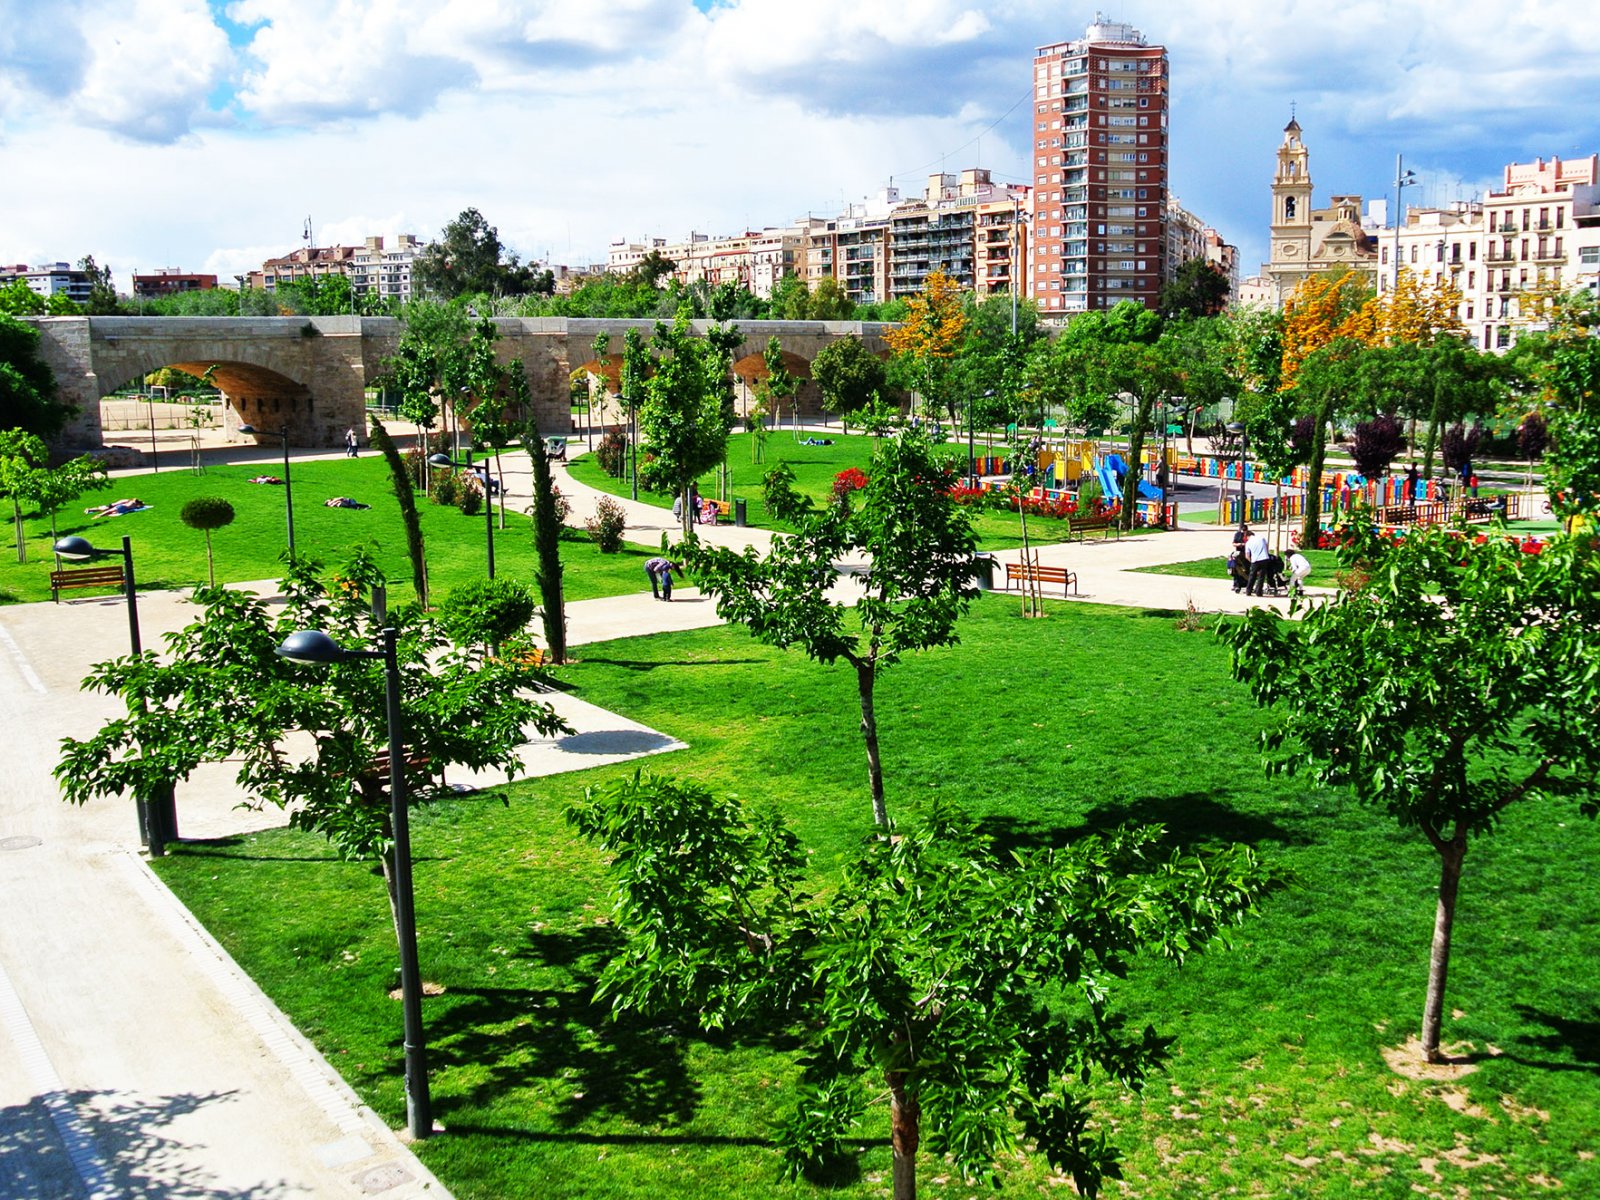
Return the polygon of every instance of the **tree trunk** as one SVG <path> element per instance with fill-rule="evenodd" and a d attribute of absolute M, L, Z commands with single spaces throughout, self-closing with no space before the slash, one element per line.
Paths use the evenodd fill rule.
<path fill-rule="evenodd" d="M 208 578 L 210 586 L 215 587 L 214 559 L 211 536 L 211 532 L 208 528 L 205 532 L 208 560 Z"/>
<path fill-rule="evenodd" d="M 1465 833 L 1458 832 L 1454 838 L 1440 846 L 1441 870 L 1434 934 L 1431 948 L 1428 984 L 1422 1026 L 1422 1046 L 1429 1062 L 1441 1062 L 1440 1036 L 1454 917 L 1462 864 L 1466 847 Z"/>
<path fill-rule="evenodd" d="M 1142 454 L 1144 439 L 1145 425 L 1149 418 L 1151 404 L 1141 399 L 1137 405 L 1133 427 L 1130 431 L 1129 454 L 1123 488 L 1123 510 L 1119 517 L 1119 526 L 1126 531 L 1131 531 L 1134 527 L 1137 508 L 1138 488 L 1142 473 Z"/>
<path fill-rule="evenodd" d="M 874 706 L 875 660 L 868 659 L 856 663 L 861 710 L 861 729 L 865 742 L 868 765 L 868 776 L 874 823 L 880 827 L 888 825 Z"/>
<path fill-rule="evenodd" d="M 916 1098 L 905 1093 L 905 1072 L 891 1071 L 886 1073 L 886 1081 L 890 1090 L 891 1104 L 892 1178 L 892 1200 L 916 1200 L 916 1155 L 920 1138 L 920 1105 Z"/>
<path fill-rule="evenodd" d="M 20 502 L 17 497 L 13 496 L 14 517 L 17 557 L 18 564 L 25 563 L 25 547 L 24 530 Z"/>

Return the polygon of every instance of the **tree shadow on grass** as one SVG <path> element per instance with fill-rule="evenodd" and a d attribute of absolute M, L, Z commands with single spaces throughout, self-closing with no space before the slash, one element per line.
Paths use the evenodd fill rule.
<path fill-rule="evenodd" d="M 688 1058 L 694 1044 L 725 1048 L 757 1042 L 781 1048 L 782 1032 L 755 1030 L 753 1036 L 703 1033 L 690 1023 L 612 1013 L 609 1002 L 593 997 L 597 973 L 621 943 L 612 929 L 590 926 L 570 932 L 531 932 L 527 952 L 517 956 L 566 976 L 564 984 L 545 988 L 451 988 L 444 997 L 428 1003 L 429 1055 L 436 1068 L 458 1067 L 475 1082 L 462 1096 L 467 1107 L 490 1107 L 508 1092 L 527 1091 L 548 1114 L 555 1132 L 523 1132 L 516 1136 L 602 1142 L 646 1140 L 746 1144 L 746 1139 L 609 1134 L 595 1131 L 621 1120 L 630 1127 L 683 1125 L 694 1117 L 703 1099 L 701 1084 Z M 454 1129 L 464 1125 L 446 1118 Z"/>
<path fill-rule="evenodd" d="M 635 671 L 646 672 L 665 667 L 686 667 L 753 665 L 761 665 L 767 660 L 752 658 L 738 659 L 669 660 L 647 661 L 584 656 L 582 662 L 586 665 L 606 665 L 619 667 Z"/>
<path fill-rule="evenodd" d="M 1600 1007 L 1590 1006 L 1588 1015 L 1576 1017 L 1560 1015 L 1527 1005 L 1516 1005 L 1515 1010 L 1526 1022 L 1544 1027 L 1549 1033 L 1517 1036 L 1517 1043 L 1553 1055 L 1555 1059 L 1538 1060 L 1513 1054 L 1506 1055 L 1524 1066 L 1556 1071 L 1579 1071 L 1600 1075 Z"/>
<path fill-rule="evenodd" d="M 204 1107 L 232 1100 L 235 1093 L 185 1094 L 149 1097 L 116 1092 L 58 1091 L 39 1094 L 25 1103 L 0 1107 L 0 1194 L 12 1200 L 57 1200 L 89 1193 L 139 1200 L 277 1200 L 302 1193 L 281 1180 L 238 1187 L 221 1186 L 210 1172 L 192 1160 L 191 1145 L 173 1135 L 167 1127 Z"/>
<path fill-rule="evenodd" d="M 1060 848 L 1085 836 L 1106 833 L 1128 824 L 1160 824 L 1167 830 L 1166 843 L 1185 849 L 1237 844 L 1259 845 L 1268 842 L 1284 845 L 1305 845 L 1307 836 L 1271 819 L 1238 810 L 1212 794 L 1186 793 L 1168 796 L 1149 796 L 1098 805 L 1086 811 L 1078 824 L 1051 825 L 1044 822 L 994 814 L 980 821 L 981 831 L 993 838 L 1000 851 Z"/>

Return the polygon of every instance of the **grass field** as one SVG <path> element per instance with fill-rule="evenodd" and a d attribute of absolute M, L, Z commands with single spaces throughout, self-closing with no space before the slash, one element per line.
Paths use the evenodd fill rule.
<path fill-rule="evenodd" d="M 58 535 L 81 534 L 101 549 L 119 549 L 122 535 L 131 535 L 139 588 L 182 587 L 206 581 L 205 535 L 184 526 L 178 515 L 186 501 L 197 496 L 222 496 L 235 507 L 236 521 L 212 534 L 218 582 L 279 578 L 286 541 L 285 498 L 282 486 L 250 484 L 250 477 L 282 470 L 255 464 L 211 467 L 201 476 L 177 469 L 116 479 L 112 491 L 93 493 L 56 515 Z M 395 599 L 409 598 L 411 573 L 399 514 L 382 457 L 372 453 L 356 459 L 311 460 L 292 466 L 297 552 L 336 567 L 358 544 L 367 546 L 390 581 Z M 432 589 L 439 594 L 486 573 L 486 535 L 483 514 L 470 517 L 419 498 Z M 572 532 L 562 547 L 567 598 L 577 600 L 638 590 L 641 586 L 643 551 L 602 556 L 582 532 Z M 0 598 L 8 602 L 49 600 L 48 574 L 53 566 L 49 521 L 26 520 L 27 563 L 16 564 L 14 552 L 0 551 Z M 535 559 L 528 516 L 508 505 L 505 530 L 495 529 L 497 575 L 532 582 Z M 90 519 L 83 508 L 121 497 L 139 497 L 150 509 L 114 518 Z M 322 502 L 334 496 L 348 496 L 371 506 L 364 510 L 330 509 Z"/>
<path fill-rule="evenodd" d="M 820 503 L 831 496 L 835 475 L 850 467 L 867 468 L 875 438 L 862 435 L 821 434 L 833 440 L 832 446 L 805 446 L 788 433 L 769 433 L 762 464 L 751 463 L 753 436 L 739 433 L 729 438 L 730 497 L 746 499 L 748 523 L 759 527 L 790 531 L 791 527 L 766 513 L 761 478 L 782 461 L 794 470 L 796 490 Z M 973 509 L 973 524 L 983 550 L 1002 551 L 1021 545 L 1019 522 L 1015 514 Z M 613 496 L 629 496 L 631 491 L 627 478 L 613 478 L 600 469 L 596 456 L 586 454 L 571 461 L 568 470 L 581 483 Z M 1041 545 L 1066 540 L 1069 532 L 1065 521 L 1034 519 L 1029 524 L 1030 541 Z M 717 497 L 717 474 L 712 470 L 698 480 L 702 496 Z M 640 490 L 640 501 L 670 509 L 672 496 Z M 965 447 L 950 445 L 947 450 L 965 465 Z"/>
<path fill-rule="evenodd" d="M 1170 1070 L 1138 1096 L 1101 1086 L 1098 1113 L 1128 1156 L 1126 1183 L 1107 1194 L 1140 1197 L 1503 1196 L 1600 1194 L 1600 1014 L 1594 978 L 1600 895 L 1591 882 L 1600 830 L 1567 806 L 1519 807 L 1468 855 L 1451 975 L 1446 1040 L 1463 1042 L 1477 1069 L 1456 1079 L 1418 1080 L 1395 1075 L 1381 1056 L 1418 1028 L 1434 905 L 1435 859 L 1421 839 L 1335 792 L 1261 773 L 1256 740 L 1265 718 L 1226 674 L 1225 648 L 1211 635 L 1177 631 L 1172 614 L 1052 604 L 1048 620 L 1023 622 L 1005 600 L 982 598 L 962 627 L 962 645 L 913 657 L 884 675 L 878 703 L 890 813 L 924 813 L 938 795 L 961 802 L 1011 844 L 1047 845 L 1131 819 L 1165 822 L 1176 844 L 1247 842 L 1294 879 L 1234 941 L 1181 971 L 1144 964 L 1119 989 L 1123 1009 L 1179 1038 Z M 426 1003 L 437 1115 L 449 1131 L 418 1150 L 461 1200 L 546 1195 L 580 1198 L 885 1196 L 889 1156 L 881 1106 L 858 1142 L 857 1173 L 826 1189 L 777 1183 L 778 1156 L 767 1139 L 796 1073 L 784 1029 L 707 1039 L 681 1023 L 615 1023 L 591 999 L 592 980 L 613 939 L 600 863 L 562 824 L 563 807 L 621 766 L 516 785 L 507 808 L 493 795 L 456 797 L 420 812 L 413 826 L 423 974 L 445 989 Z M 582 696 L 688 742 L 691 748 L 648 764 L 782 809 L 808 848 L 821 886 L 870 825 L 852 676 L 759 645 L 738 630 L 718 629 L 590 645 L 564 674 Z M 396 957 L 380 880 L 367 868 L 339 862 L 320 839 L 284 831 L 180 848 L 155 868 L 390 1124 L 402 1122 L 399 1004 L 388 998 Z M 1001 1197 L 1070 1194 L 1041 1162 L 1007 1160 Z M 975 1195 L 934 1161 L 920 1173 L 928 1197 Z"/>

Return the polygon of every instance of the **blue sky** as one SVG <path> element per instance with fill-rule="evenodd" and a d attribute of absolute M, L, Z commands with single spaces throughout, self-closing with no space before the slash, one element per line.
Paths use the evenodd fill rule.
<path fill-rule="evenodd" d="M 612 239 L 731 232 L 831 212 L 890 183 L 915 193 L 927 172 L 985 165 L 1000 179 L 1028 180 L 1029 70 L 1035 46 L 1081 35 L 1095 9 L 1043 0 L 427 0 L 0 0 L 0 170 L 11 183 L 0 197 L 0 262 L 74 259 L 91 252 L 118 274 L 169 265 L 230 276 L 297 246 L 308 215 L 320 244 L 409 231 L 427 239 L 466 206 L 478 207 L 520 255 L 578 264 L 601 258 Z M 1139 0 L 1103 11 L 1167 45 L 1172 64 L 1173 190 L 1240 248 L 1247 274 L 1263 255 L 1273 155 L 1293 102 L 1304 130 L 1320 203 L 1332 192 L 1381 196 L 1391 188 L 1397 152 L 1423 180 L 1407 201 L 1444 204 L 1494 186 L 1506 162 L 1600 151 L 1600 6 L 1558 2 L 1349 0 L 1338 6 L 1290 0 L 1197 0 L 1185 5 Z"/>

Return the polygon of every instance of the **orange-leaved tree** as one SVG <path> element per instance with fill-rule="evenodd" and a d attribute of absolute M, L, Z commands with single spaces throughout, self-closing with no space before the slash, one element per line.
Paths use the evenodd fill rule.
<path fill-rule="evenodd" d="M 944 399 L 951 419 L 955 419 L 954 397 L 941 396 L 944 369 L 959 349 L 966 322 L 959 283 L 941 269 L 928 273 L 922 290 L 908 300 L 908 315 L 898 326 L 885 332 L 884 338 L 927 406 Z"/>

